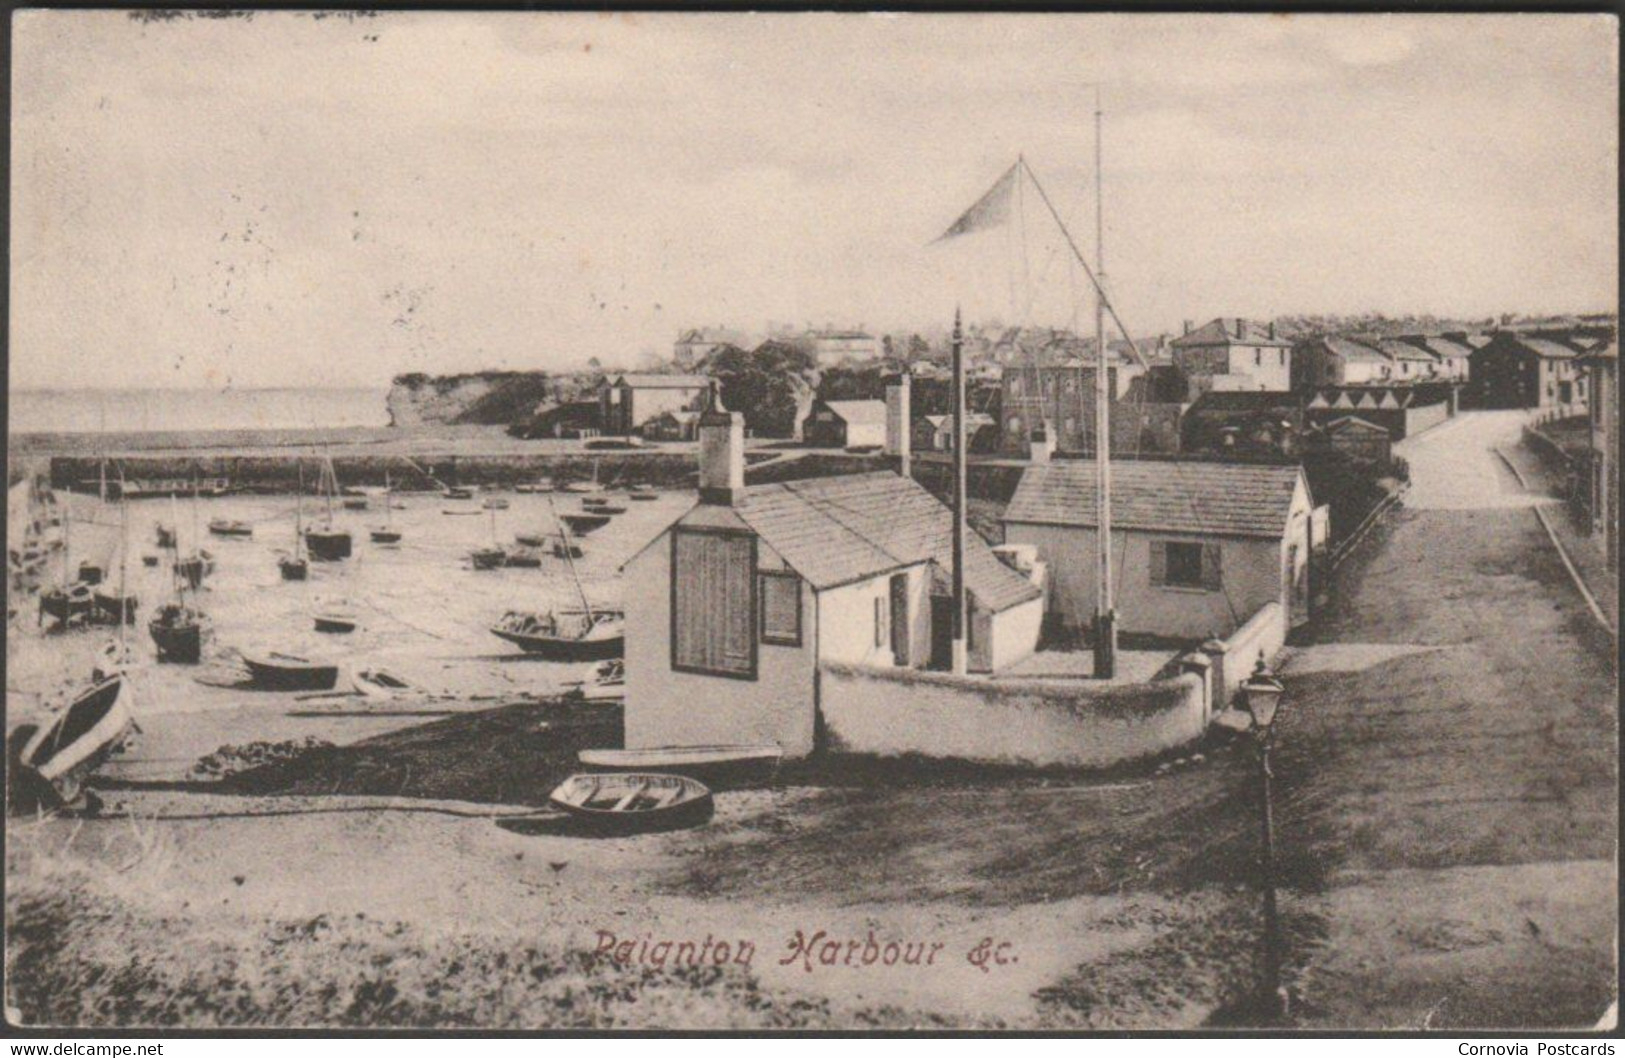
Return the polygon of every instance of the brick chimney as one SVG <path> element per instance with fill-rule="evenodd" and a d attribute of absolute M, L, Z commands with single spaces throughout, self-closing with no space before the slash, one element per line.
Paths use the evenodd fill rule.
<path fill-rule="evenodd" d="M 1274 320 L 1270 320 L 1267 330 L 1269 339 L 1273 340 L 1276 339 L 1276 325 Z"/>
<path fill-rule="evenodd" d="M 1191 334 L 1194 328 L 1193 321 L 1188 319 L 1183 321 L 1183 335 L 1187 335 Z"/>
<path fill-rule="evenodd" d="M 889 380 L 885 390 L 886 418 L 885 455 L 899 457 L 899 474 L 905 478 L 911 475 L 911 376 L 906 369 L 893 379 Z"/>
<path fill-rule="evenodd" d="M 1055 442 L 1052 430 L 1049 423 L 1046 422 L 1034 428 L 1029 436 L 1029 462 L 1033 465 L 1049 464 L 1055 448 Z"/>
<path fill-rule="evenodd" d="M 713 387 L 707 404 L 698 421 L 699 453 L 699 500 L 703 504 L 732 506 L 742 498 L 744 487 L 744 418 L 742 414 L 723 410 Z"/>

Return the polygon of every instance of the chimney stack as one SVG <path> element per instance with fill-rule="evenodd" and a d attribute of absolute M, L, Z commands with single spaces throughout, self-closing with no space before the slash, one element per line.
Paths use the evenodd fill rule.
<path fill-rule="evenodd" d="M 699 452 L 699 499 L 702 504 L 733 506 L 742 498 L 744 489 L 744 418 L 742 414 L 723 410 L 713 386 L 708 402 L 698 421 Z"/>
<path fill-rule="evenodd" d="M 911 375 L 905 368 L 895 379 L 889 381 L 886 387 L 886 428 L 885 455 L 899 458 L 899 474 L 906 478 L 911 476 Z"/>
<path fill-rule="evenodd" d="M 1276 339 L 1276 325 L 1274 320 L 1271 320 L 1268 325 L 1268 337 L 1272 340 Z"/>
<path fill-rule="evenodd" d="M 1188 336 L 1193 330 L 1193 321 L 1188 319 L 1183 321 L 1183 334 Z"/>
<path fill-rule="evenodd" d="M 1029 462 L 1033 465 L 1044 465 L 1049 463 L 1055 448 L 1055 442 L 1052 429 L 1047 421 L 1032 430 L 1029 440 Z"/>

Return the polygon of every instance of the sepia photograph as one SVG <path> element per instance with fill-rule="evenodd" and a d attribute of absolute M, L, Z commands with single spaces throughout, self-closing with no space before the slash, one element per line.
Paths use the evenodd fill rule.
<path fill-rule="evenodd" d="M 1618 539 L 1619 18 L 1608 14 L 379 11 L 36 8 L 10 13 L 4 1016 L 10 1034 L 630 1033 L 1613 1034 L 1619 975 Z"/>

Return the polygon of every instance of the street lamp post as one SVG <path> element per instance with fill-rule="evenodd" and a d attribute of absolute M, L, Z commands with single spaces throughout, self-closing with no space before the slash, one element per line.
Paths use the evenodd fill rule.
<path fill-rule="evenodd" d="M 1250 729 L 1257 752 L 1260 789 L 1261 837 L 1261 882 L 1264 900 L 1265 953 L 1264 974 L 1260 996 L 1272 1018 L 1284 1017 L 1288 1008 L 1288 996 L 1281 980 L 1281 949 L 1279 917 L 1274 872 L 1274 837 L 1270 757 L 1276 712 L 1285 686 L 1270 672 L 1261 650 L 1254 672 L 1241 686 L 1243 707 L 1250 719 Z"/>

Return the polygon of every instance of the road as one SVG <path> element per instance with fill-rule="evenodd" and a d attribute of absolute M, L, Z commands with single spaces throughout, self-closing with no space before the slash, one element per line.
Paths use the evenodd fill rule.
<path fill-rule="evenodd" d="M 1518 440 L 1518 413 L 1471 413 L 1398 447 L 1411 465 L 1412 489 L 1402 510 L 1340 571 L 1333 603 L 1307 645 L 1285 665 L 1289 694 L 1280 725 L 1281 841 L 1299 908 L 1324 930 L 1311 952 L 1300 954 L 1306 1021 L 1319 1024 L 1453 1027 L 1593 1024 L 1613 998 L 1617 773 L 1616 690 L 1607 661 L 1610 644 L 1595 625 L 1529 507 L 1551 500 L 1526 494 L 1493 450 Z"/>

